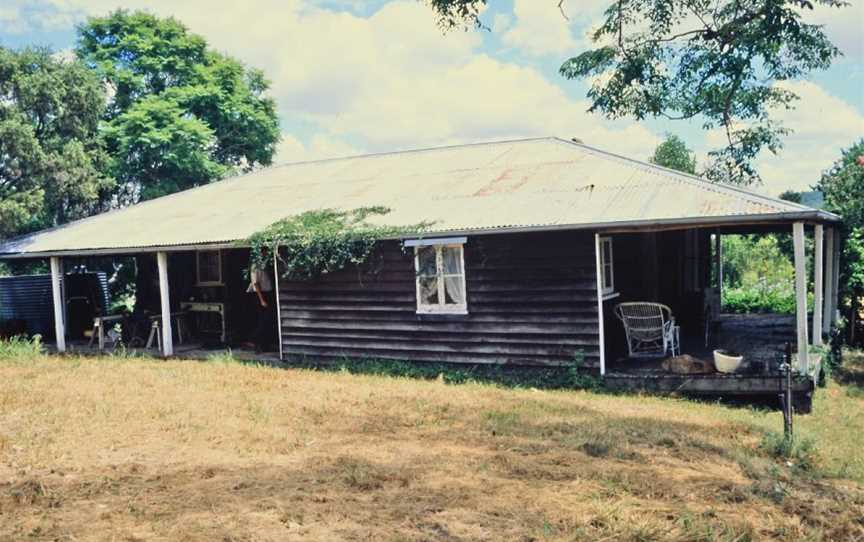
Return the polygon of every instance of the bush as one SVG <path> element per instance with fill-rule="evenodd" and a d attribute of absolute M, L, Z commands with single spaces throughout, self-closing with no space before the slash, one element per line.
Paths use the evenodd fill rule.
<path fill-rule="evenodd" d="M 784 248 L 789 241 L 788 235 L 779 235 L 763 236 L 735 235 L 723 235 L 723 262 L 724 282 L 722 304 L 722 311 L 733 313 L 765 313 L 794 314 L 796 307 L 794 286 L 794 268 Z M 812 298 L 808 303 L 812 305 Z"/>
<path fill-rule="evenodd" d="M 338 364 L 319 365 L 312 363 L 293 364 L 318 370 L 333 371 L 380 376 L 401 377 L 428 380 L 437 379 L 449 384 L 458 384 L 470 382 L 488 383 L 515 388 L 562 389 L 598 389 L 602 387 L 602 381 L 598 377 L 582 368 L 582 354 L 576 356 L 571 366 L 543 368 L 535 367 L 520 367 L 489 365 L 458 365 L 443 363 L 410 362 L 378 359 L 354 359 L 346 358 Z"/>
<path fill-rule="evenodd" d="M 0 359 L 12 359 L 39 356 L 43 353 L 43 347 L 41 341 L 41 336 L 36 335 L 31 338 L 24 336 L 16 336 L 6 339 L 0 340 Z"/>
<path fill-rule="evenodd" d="M 763 313 L 794 314 L 796 309 L 796 301 L 794 291 L 790 288 L 776 285 L 763 284 L 755 286 L 744 286 L 727 288 L 723 291 L 722 308 L 723 312 L 734 313 Z"/>
<path fill-rule="evenodd" d="M 769 432 L 764 437 L 761 444 L 761 449 L 770 456 L 779 459 L 785 460 L 795 468 L 802 471 L 813 472 L 819 467 L 819 454 L 814 441 L 807 439 L 803 439 L 787 438 L 785 435 L 773 432 Z"/>

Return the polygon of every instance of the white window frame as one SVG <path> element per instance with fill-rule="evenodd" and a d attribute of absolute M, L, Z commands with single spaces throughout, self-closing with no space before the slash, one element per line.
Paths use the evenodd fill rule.
<path fill-rule="evenodd" d="M 430 240 L 424 242 L 406 243 L 406 246 L 413 246 L 415 250 L 415 287 L 417 308 L 416 309 L 417 314 L 467 314 L 467 292 L 464 241 L 456 242 L 445 242 L 435 243 Z M 461 283 L 464 300 L 462 304 L 445 304 L 445 283 L 444 279 L 448 276 L 460 276 L 452 274 L 445 275 L 443 271 L 443 247 L 459 249 L 462 270 Z M 438 297 L 439 303 L 435 305 L 423 304 L 420 285 L 419 248 L 434 247 L 436 256 L 436 274 L 438 289 Z M 452 241 L 451 238 L 445 241 Z"/>
<path fill-rule="evenodd" d="M 223 286 L 224 284 L 223 280 L 222 259 L 221 250 L 216 249 L 214 250 L 206 250 L 196 251 L 196 286 Z M 200 264 L 200 254 L 205 253 L 216 253 L 218 264 L 218 272 L 219 278 L 215 281 L 201 281 Z"/>
<path fill-rule="evenodd" d="M 614 247 L 612 237 L 602 235 L 599 239 L 599 243 L 598 247 L 600 251 L 599 257 L 600 259 L 600 266 L 599 270 L 600 274 L 601 294 L 604 296 L 612 296 L 615 294 L 614 279 Z M 604 246 L 607 243 L 609 247 L 609 255 L 610 261 L 606 262 L 606 252 Z M 605 271 L 608 264 L 610 284 L 605 284 L 606 280 L 606 275 Z"/>

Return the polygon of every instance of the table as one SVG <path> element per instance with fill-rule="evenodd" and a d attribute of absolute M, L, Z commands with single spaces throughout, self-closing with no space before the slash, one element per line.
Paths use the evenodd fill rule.
<path fill-rule="evenodd" d="M 211 302 L 189 301 L 187 302 L 181 302 L 180 305 L 181 309 L 186 312 L 215 313 L 220 315 L 221 331 L 221 335 L 220 337 L 223 344 L 227 341 L 227 333 L 225 313 L 225 304 L 220 302 Z"/>

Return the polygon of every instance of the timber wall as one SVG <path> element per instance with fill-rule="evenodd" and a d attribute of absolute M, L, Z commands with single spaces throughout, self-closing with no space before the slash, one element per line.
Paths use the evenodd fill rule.
<path fill-rule="evenodd" d="M 461 363 L 493 363 L 523 365 L 569 365 L 581 351 L 586 365 L 599 366 L 598 329 L 594 245 L 593 233 L 557 232 L 469 237 L 465 247 L 465 257 L 468 315 L 417 315 L 413 249 L 403 249 L 400 242 L 385 242 L 363 268 L 346 269 L 312 281 L 290 281 L 280 277 L 279 285 L 283 354 L 285 359 L 333 359 L 342 357 Z"/>

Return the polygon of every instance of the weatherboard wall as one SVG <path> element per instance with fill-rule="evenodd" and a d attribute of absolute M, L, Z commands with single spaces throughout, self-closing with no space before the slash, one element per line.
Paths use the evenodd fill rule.
<path fill-rule="evenodd" d="M 279 286 L 283 356 L 290 360 L 310 359 L 367 358 L 460 363 L 491 363 L 521 365 L 567 365 L 581 353 L 587 365 L 599 364 L 597 305 L 593 235 L 573 232 L 517 234 L 469 237 L 465 247 L 465 262 L 468 315 L 417 315 L 413 250 L 403 248 L 400 242 L 385 242 L 363 268 L 348 269 L 311 281 L 280 279 Z"/>

